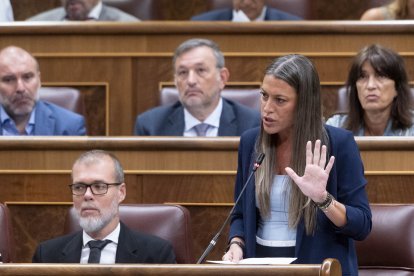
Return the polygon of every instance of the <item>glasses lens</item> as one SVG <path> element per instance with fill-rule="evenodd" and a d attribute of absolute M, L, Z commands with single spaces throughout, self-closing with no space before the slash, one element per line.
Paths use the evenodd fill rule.
<path fill-rule="evenodd" d="M 71 187 L 72 193 L 75 195 L 83 195 L 85 193 L 86 189 L 86 185 L 84 184 L 72 184 Z"/>
<path fill-rule="evenodd" d="M 104 194 L 106 193 L 108 189 L 108 185 L 105 183 L 95 183 L 90 186 L 92 190 L 93 194 L 97 195 Z"/>

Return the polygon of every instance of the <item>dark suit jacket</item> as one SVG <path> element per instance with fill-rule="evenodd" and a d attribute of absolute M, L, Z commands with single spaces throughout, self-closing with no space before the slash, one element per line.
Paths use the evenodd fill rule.
<path fill-rule="evenodd" d="M 336 227 L 326 216 L 322 211 L 318 211 L 317 218 L 317 227 L 314 235 L 306 235 L 303 221 L 300 222 L 297 228 L 295 252 L 296 263 L 306 264 L 321 263 L 326 258 L 337 258 L 341 263 L 343 275 L 358 275 L 358 266 L 354 240 L 361 240 L 367 237 L 371 230 L 371 213 L 365 189 L 367 182 L 364 176 L 364 170 L 357 145 L 351 132 L 326 125 L 330 142 L 330 155 L 335 157 L 335 162 L 329 176 L 327 187 L 328 192 L 346 207 L 347 224 L 341 228 Z M 256 207 L 254 177 L 252 178 L 233 214 L 230 229 L 230 239 L 236 236 L 242 237 L 245 241 L 245 258 L 255 257 L 257 221 L 258 210 Z M 241 138 L 239 146 L 239 157 L 235 191 L 235 198 L 237 198 L 252 168 L 255 157 L 254 148 L 259 129 L 248 130 Z"/>
<path fill-rule="evenodd" d="M 178 100 L 175 104 L 166 106 L 157 107 L 147 111 L 137 117 L 134 131 L 135 135 L 150 136 L 183 136 L 185 126 L 184 117 L 184 108 Z M 223 98 L 223 109 L 220 119 L 220 123 L 218 131 L 218 136 L 239 136 L 246 130 L 258 126 L 260 123 L 260 116 L 259 112 Z"/>
<path fill-rule="evenodd" d="M 169 242 L 155 236 L 139 233 L 131 230 L 121 222 L 121 226 L 116 255 L 116 263 L 176 263 L 174 252 L 172 247 Z M 43 242 L 38 246 L 32 259 L 32 263 L 80 263 L 81 253 L 83 241 L 82 236 L 82 230 L 78 232 Z"/>
<path fill-rule="evenodd" d="M 233 10 L 231 9 L 218 9 L 220 10 L 215 10 L 200 14 L 195 16 L 191 18 L 191 20 L 196 21 L 231 21 L 233 16 Z M 273 8 L 267 7 L 265 17 L 265 21 L 278 20 L 301 20 L 303 19 L 299 17 Z"/>
<path fill-rule="evenodd" d="M 132 21 L 139 21 L 139 19 L 116 8 L 105 5 L 103 5 L 101 13 L 97 21 L 121 21 L 125 22 Z M 66 12 L 63 7 L 59 7 L 54 9 L 43 12 L 27 19 L 27 21 L 63 21 L 66 16 Z"/>
<path fill-rule="evenodd" d="M 63 135 L 70 135 L 74 136 L 81 135 L 86 135 L 85 122 L 84 117 L 80 115 L 65 109 L 54 104 L 39 100 L 36 104 L 35 117 L 35 124 L 34 135 L 40 136 Z M 3 135 L 3 129 L 0 125 L 0 135 Z"/>

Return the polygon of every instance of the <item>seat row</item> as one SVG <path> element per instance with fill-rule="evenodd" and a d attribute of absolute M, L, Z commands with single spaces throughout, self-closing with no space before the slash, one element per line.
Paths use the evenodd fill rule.
<path fill-rule="evenodd" d="M 366 240 L 356 243 L 360 275 L 408 275 L 414 272 L 414 204 L 370 204 L 373 216 L 372 220 L 373 224 L 371 233 Z M 154 204 L 125 204 L 120 206 L 120 219 L 131 229 L 158 236 L 169 241 L 173 246 L 177 259 L 177 263 L 182 264 L 194 263 L 196 259 L 193 253 L 190 212 L 184 207 L 176 205 Z M 10 215 L 6 205 L 0 204 L 0 251 L 3 263 L 13 262 L 14 254 L 14 241 Z M 81 229 L 76 220 L 72 206 L 67 213 L 63 232 L 67 234 Z M 203 233 L 210 236 L 214 233 Z"/>
<path fill-rule="evenodd" d="M 178 263 L 194 263 L 192 244 L 191 223 L 189 211 L 185 208 L 177 205 L 149 204 L 124 204 L 120 206 L 120 219 L 130 228 L 141 232 L 158 236 L 170 242 L 174 249 L 176 257 Z M 18 241 L 14 241 L 13 232 L 9 211 L 6 205 L 0 204 L 0 251 L 2 258 L 2 262 L 8 263 L 14 261 L 14 244 Z M 81 230 L 73 208 L 68 209 L 63 233 L 68 234 L 76 231 Z"/>

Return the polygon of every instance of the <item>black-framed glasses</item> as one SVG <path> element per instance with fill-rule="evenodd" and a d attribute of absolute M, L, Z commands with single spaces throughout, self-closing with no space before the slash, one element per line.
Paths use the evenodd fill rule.
<path fill-rule="evenodd" d="M 111 183 L 99 182 L 95 182 L 91 184 L 81 183 L 74 183 L 70 185 L 68 185 L 73 195 L 84 195 L 86 192 L 88 188 L 90 188 L 93 195 L 103 195 L 107 193 L 109 186 L 117 186 L 123 184 L 121 183 Z"/>

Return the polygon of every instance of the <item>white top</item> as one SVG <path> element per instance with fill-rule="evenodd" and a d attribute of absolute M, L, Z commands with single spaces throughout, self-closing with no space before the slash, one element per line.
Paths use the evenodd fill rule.
<path fill-rule="evenodd" d="M 414 124 L 410 127 L 406 129 L 397 129 L 393 130 L 392 128 L 392 124 L 391 120 L 389 120 L 382 136 L 414 136 Z M 329 118 L 326 122 L 327 125 L 330 125 L 335 127 L 344 128 L 344 125 L 348 116 L 349 115 L 343 114 L 336 114 Z M 365 131 L 364 126 L 365 125 L 361 125 L 359 129 L 355 134 L 354 132 L 354 136 L 364 136 Z M 414 115 L 413 117 L 413 122 L 414 120 Z"/>
<path fill-rule="evenodd" d="M 11 0 L 0 0 L 0 22 L 5 22 L 14 21 L 14 19 L 12 7 L 10 1 Z"/>
<path fill-rule="evenodd" d="M 117 249 L 120 231 L 120 223 L 118 223 L 117 227 L 108 235 L 102 240 L 109 240 L 113 241 L 109 243 L 101 250 L 101 252 L 100 264 L 115 264 L 116 256 Z M 80 263 L 83 264 L 87 264 L 88 262 L 89 257 L 90 249 L 87 243 L 91 240 L 95 240 L 89 236 L 84 230 L 83 232 L 83 247 L 82 249 Z"/>
<path fill-rule="evenodd" d="M 201 123 L 205 123 L 210 125 L 210 126 L 207 130 L 206 137 L 214 137 L 218 136 L 218 130 L 220 122 L 220 119 L 223 107 L 223 102 L 221 97 L 217 106 L 211 114 L 202 122 L 193 116 L 184 108 L 184 119 L 185 123 L 184 132 L 183 136 L 190 137 L 196 137 L 197 135 L 196 130 L 195 132 L 194 126 L 195 126 Z"/>
<path fill-rule="evenodd" d="M 272 185 L 270 199 L 270 205 L 271 209 L 270 216 L 266 218 L 259 217 L 258 224 L 256 241 L 261 245 L 275 247 L 288 247 L 295 246 L 296 242 L 296 229 L 289 228 L 288 223 L 288 215 L 290 190 L 288 186 L 288 175 L 275 175 Z"/>

